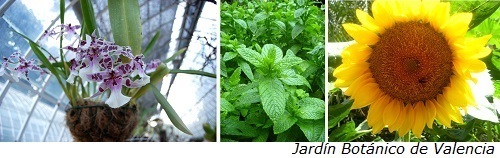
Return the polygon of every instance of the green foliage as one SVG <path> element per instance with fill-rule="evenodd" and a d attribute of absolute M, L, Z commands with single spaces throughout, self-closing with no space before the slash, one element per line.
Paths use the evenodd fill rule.
<path fill-rule="evenodd" d="M 142 49 L 141 50 L 142 40 L 142 24 L 141 26 L 139 3 L 137 0 L 108 0 L 109 10 L 109 17 L 112 29 L 114 40 L 116 44 L 124 46 L 130 46 L 134 55 L 140 54 Z"/>
<path fill-rule="evenodd" d="M 275 2 L 242 0 L 231 4 L 226 2 L 221 5 L 221 78 L 221 141 L 325 141 L 324 117 L 325 113 L 324 96 L 324 8 L 318 8 L 308 1 L 291 1 Z M 248 6 L 243 9 L 239 6 Z"/>

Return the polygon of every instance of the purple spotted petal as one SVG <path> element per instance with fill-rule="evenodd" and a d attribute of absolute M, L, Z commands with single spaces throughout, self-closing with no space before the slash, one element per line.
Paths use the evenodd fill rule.
<path fill-rule="evenodd" d="M 161 64 L 161 60 L 157 59 L 156 59 L 152 61 L 146 65 L 146 68 L 145 73 L 150 73 L 155 71 L 157 67 Z"/>
<path fill-rule="evenodd" d="M 94 94 L 91 96 L 87 98 L 84 99 L 86 99 L 93 98 L 100 95 L 106 90 L 109 88 L 107 84 L 103 83 L 101 83 L 98 88 L 98 91 Z"/>
<path fill-rule="evenodd" d="M 109 87 L 111 91 L 109 98 L 105 101 L 106 104 L 112 108 L 116 108 L 120 107 L 129 102 L 129 101 L 131 97 L 128 97 L 124 95 L 121 93 L 122 85 L 122 79 L 120 78 L 115 78 L 115 79 L 105 82 Z"/>
<path fill-rule="evenodd" d="M 87 73 L 86 78 L 88 81 L 97 82 L 101 82 L 105 79 L 109 78 L 111 74 L 107 71 L 103 71 L 101 72 L 90 74 L 88 74 Z"/>
<path fill-rule="evenodd" d="M 123 85 L 129 88 L 138 88 L 143 86 L 149 83 L 150 81 L 150 80 L 149 76 L 147 76 L 140 79 L 136 79 L 138 80 L 133 81 L 129 78 L 124 78 L 124 83 Z"/>

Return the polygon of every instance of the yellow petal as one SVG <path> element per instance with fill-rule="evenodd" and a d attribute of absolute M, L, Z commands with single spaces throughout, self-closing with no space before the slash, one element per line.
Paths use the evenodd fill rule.
<path fill-rule="evenodd" d="M 357 42 L 361 44 L 372 45 L 373 45 L 379 41 L 379 36 L 373 32 L 372 32 L 365 28 L 359 25 L 355 24 L 352 24 L 348 23 L 350 24 L 343 24 L 343 26 L 347 33 Z"/>
<path fill-rule="evenodd" d="M 481 72 L 485 70 L 486 68 L 486 64 L 480 60 L 476 59 L 472 59 L 468 61 L 469 63 L 469 70 L 472 72 Z"/>
<path fill-rule="evenodd" d="M 372 12 L 375 22 L 376 20 L 377 25 L 381 27 L 386 29 L 391 27 L 394 25 L 394 21 L 392 16 L 388 10 L 387 5 L 387 1 L 379 0 L 377 0 L 373 2 L 372 7 Z"/>
<path fill-rule="evenodd" d="M 367 83 L 372 83 L 376 81 L 372 78 L 372 74 L 370 73 L 366 73 L 354 80 L 354 81 L 345 92 L 346 95 L 350 96 L 360 87 L 366 84 Z"/>
<path fill-rule="evenodd" d="M 422 17 L 423 22 L 429 22 L 429 19 L 433 18 L 432 12 L 436 6 L 440 3 L 440 0 L 422 0 L 422 4 L 421 11 L 423 15 L 423 19 Z"/>
<path fill-rule="evenodd" d="M 419 0 L 410 0 L 403 3 L 407 3 L 403 5 L 406 6 L 408 6 L 408 11 L 409 17 L 410 19 L 408 20 L 417 21 L 423 19 L 423 15 L 421 11 L 422 6 L 422 2 Z"/>
<path fill-rule="evenodd" d="M 427 100 L 425 104 L 428 114 L 427 115 L 428 119 L 427 120 L 427 127 L 431 129 L 432 129 L 434 120 L 436 116 L 436 108 L 434 104 L 435 101 Z"/>
<path fill-rule="evenodd" d="M 443 94 L 446 99 L 448 102 L 449 103 L 455 106 L 458 106 L 463 107 L 467 105 L 467 101 L 461 94 L 457 89 L 459 87 L 445 87 L 443 90 Z"/>
<path fill-rule="evenodd" d="M 395 123 L 391 125 L 389 125 L 389 131 L 392 132 L 401 128 L 405 122 L 407 117 L 406 108 L 405 108 L 403 103 L 400 100 L 396 99 L 396 105 L 401 107 L 399 111 L 399 114 L 397 119 Z"/>
<path fill-rule="evenodd" d="M 414 108 L 415 116 L 414 124 L 412 128 L 412 132 L 419 138 L 420 138 L 423 130 L 427 122 L 428 118 L 427 113 L 428 113 L 422 101 L 418 101 L 420 102 L 417 102 Z"/>
<path fill-rule="evenodd" d="M 405 122 L 398 131 L 398 135 L 401 137 L 402 137 L 409 132 L 409 131 L 413 125 L 415 115 L 413 110 L 412 105 L 408 104 L 407 104 L 405 108 L 405 115 L 407 115 L 405 121 Z"/>
<path fill-rule="evenodd" d="M 386 106 L 384 110 L 383 117 L 383 122 L 385 125 L 389 125 L 389 126 L 395 123 L 399 115 L 400 109 L 402 108 L 401 105 L 396 103 L 397 100 L 395 99 L 386 105 Z"/>
<path fill-rule="evenodd" d="M 362 63 L 350 64 L 342 64 L 334 70 L 333 75 L 334 76 L 337 78 L 339 78 L 345 80 L 353 80 L 357 78 L 366 72 L 369 68 L 369 63 L 363 62 Z"/>
<path fill-rule="evenodd" d="M 435 102 L 436 112 L 436 119 L 442 124 L 447 127 L 451 127 L 451 120 L 449 114 L 444 110 L 443 106 L 449 106 L 449 105 L 442 95 L 438 95 L 437 98 L 437 102 Z"/>
<path fill-rule="evenodd" d="M 476 103 L 468 83 L 464 80 L 466 79 L 458 75 L 452 75 L 452 77 L 450 79 L 450 87 L 454 88 L 453 92 L 454 91 L 456 92 L 455 95 L 462 95 L 462 97 L 465 101 L 466 104 L 463 105 L 476 105 Z"/>
<path fill-rule="evenodd" d="M 441 2 L 436 6 L 431 14 L 431 16 L 429 20 L 431 24 L 435 29 L 435 30 L 439 30 L 442 31 L 442 27 L 446 24 L 449 18 L 450 7 L 450 3 L 448 2 Z"/>
<path fill-rule="evenodd" d="M 342 52 L 346 52 L 343 56 L 342 54 L 343 61 L 344 63 L 344 59 L 349 61 L 350 62 L 356 63 L 365 62 L 369 57 L 372 52 L 372 50 L 369 46 L 362 44 L 356 43 L 354 44 L 349 46 Z"/>
<path fill-rule="evenodd" d="M 449 106 L 445 108 L 448 112 L 450 115 L 450 119 L 454 121 L 455 122 L 459 123 L 463 123 L 463 119 L 461 114 L 458 108 L 458 107 L 453 106 Z"/>
<path fill-rule="evenodd" d="M 472 13 L 457 13 L 453 15 L 452 15 L 445 26 L 443 28 L 444 33 L 447 39 L 448 40 L 456 38 L 462 36 L 464 36 L 469 28 L 468 26 L 472 19 Z"/>
<path fill-rule="evenodd" d="M 372 128 L 372 134 L 377 134 L 378 133 L 385 127 L 383 123 L 379 122 L 375 124 Z"/>
<path fill-rule="evenodd" d="M 351 109 L 357 109 L 362 108 L 376 101 L 380 96 L 381 90 L 380 92 L 379 85 L 376 83 L 368 83 L 354 92 L 353 96 L 354 100 L 353 104 L 351 107 Z"/>
<path fill-rule="evenodd" d="M 382 113 L 383 115 L 385 105 L 387 105 L 390 101 L 390 97 L 387 95 L 382 95 L 381 97 L 376 100 L 372 105 L 371 103 L 368 113 L 367 120 L 368 126 L 372 127 L 373 126 L 378 122 L 381 122 L 382 120 Z"/>
<path fill-rule="evenodd" d="M 356 11 L 356 15 L 358 19 L 362 25 L 362 26 L 371 31 L 376 33 L 380 33 L 381 32 L 380 29 L 381 29 L 376 23 L 374 19 L 367 13 L 358 9 Z"/>
<path fill-rule="evenodd" d="M 392 11 L 392 14 L 395 22 L 406 22 L 409 20 L 408 9 L 409 11 L 408 5 L 405 5 L 401 4 L 401 1 L 394 1 L 387 3 L 389 8 L 391 8 L 387 11 Z"/>

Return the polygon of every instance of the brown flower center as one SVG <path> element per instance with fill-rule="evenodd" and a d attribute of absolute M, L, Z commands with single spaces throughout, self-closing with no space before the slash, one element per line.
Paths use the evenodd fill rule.
<path fill-rule="evenodd" d="M 380 41 L 373 46 L 373 51 L 368 61 L 370 64 L 370 69 L 376 82 L 378 83 L 381 90 L 387 94 L 394 98 L 398 98 L 407 103 L 414 103 L 435 98 L 450 82 L 450 78 L 452 74 L 452 52 L 446 40 L 442 34 L 433 29 L 431 25 L 427 23 L 413 22 L 406 22 L 404 23 L 397 23 L 392 27 L 386 30 L 384 34 L 380 35 Z"/>

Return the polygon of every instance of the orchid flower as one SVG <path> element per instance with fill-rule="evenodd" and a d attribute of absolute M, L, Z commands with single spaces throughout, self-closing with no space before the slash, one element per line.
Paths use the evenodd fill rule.
<path fill-rule="evenodd" d="M 5 68 L 9 69 L 12 73 L 12 78 L 17 82 L 19 81 L 19 77 L 24 74 L 26 80 L 30 80 L 28 76 L 29 71 L 36 71 L 40 72 L 40 80 L 44 74 L 48 74 L 48 71 L 39 67 L 39 66 L 35 64 L 35 60 L 33 59 L 28 60 L 21 56 L 20 52 L 15 52 L 7 58 L 8 57 L 3 57 L 3 62 L 0 67 L 0 76 L 2 76 L 5 72 Z M 17 65 L 14 67 L 10 67 L 10 65 Z"/>

